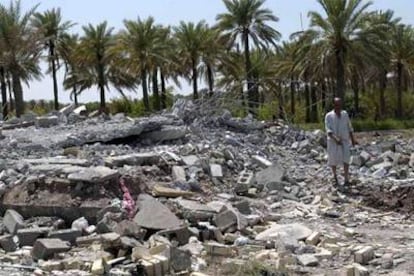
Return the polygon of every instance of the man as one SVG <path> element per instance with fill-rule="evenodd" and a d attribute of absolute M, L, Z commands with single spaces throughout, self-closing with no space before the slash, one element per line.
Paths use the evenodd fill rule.
<path fill-rule="evenodd" d="M 353 135 L 353 129 L 348 115 L 346 111 L 342 109 L 341 98 L 334 98 L 334 109 L 326 114 L 325 119 L 325 126 L 328 137 L 327 142 L 328 160 L 328 164 L 331 168 L 334 176 L 335 184 L 338 185 L 337 170 L 337 166 L 343 165 L 344 169 L 344 185 L 349 185 L 349 174 L 350 152 L 350 143 L 354 146 L 356 142 Z"/>

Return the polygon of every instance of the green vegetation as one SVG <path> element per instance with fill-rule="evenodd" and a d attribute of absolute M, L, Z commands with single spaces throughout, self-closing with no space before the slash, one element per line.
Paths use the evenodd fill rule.
<path fill-rule="evenodd" d="M 174 92 L 167 89 L 167 84 L 174 83 L 178 86 L 182 77 L 192 85 L 193 98 L 199 101 L 204 100 L 218 91 L 224 91 L 222 105 L 236 116 L 244 116 L 250 113 L 261 120 L 283 119 L 295 124 L 321 124 L 334 96 L 339 96 L 345 99 L 345 109 L 351 114 L 356 129 L 386 129 L 412 126 L 411 121 L 414 116 L 414 83 L 412 74 L 414 67 L 414 28 L 404 24 L 391 10 L 375 11 L 371 2 L 360 0 L 316 0 L 322 8 L 321 12 L 309 11 L 310 25 L 305 29 L 292 34 L 288 41 L 280 41 L 281 34 L 271 25 L 279 20 L 273 10 L 264 8 L 265 0 L 222 0 L 226 11 L 217 15 L 215 24 L 211 26 L 204 22 L 181 22 L 176 26 L 165 26 L 158 24 L 156 18 L 125 19 L 122 30 L 116 31 L 105 22 L 83 26 L 80 34 L 72 34 L 71 29 L 76 22 L 64 20 L 64 12 L 57 8 L 38 13 L 37 6 L 22 12 L 19 0 L 10 0 L 9 5 L 0 4 L 0 87 L 2 100 L 3 116 L 14 115 L 19 116 L 29 109 L 40 114 L 50 111 L 50 105 L 25 103 L 22 84 L 44 77 L 51 77 L 54 97 L 52 109 L 59 109 L 59 95 L 56 74 L 61 69 L 65 74 L 63 86 L 77 106 L 80 94 L 91 88 L 99 90 L 99 107 L 94 103 L 87 104 L 90 109 L 95 108 L 102 112 L 123 112 L 131 116 L 140 116 L 159 111 L 169 106 Z M 111 87 L 122 95 L 119 100 L 107 102 L 107 92 Z M 142 90 L 143 100 L 125 96 L 126 91 L 138 92 Z M 43 60 L 48 63 L 48 70 L 43 77 L 39 64 Z M 208 88 L 202 98 L 199 87 L 202 81 Z"/>

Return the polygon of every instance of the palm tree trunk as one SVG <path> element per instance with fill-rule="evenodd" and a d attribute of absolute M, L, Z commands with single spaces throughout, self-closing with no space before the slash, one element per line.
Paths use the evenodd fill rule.
<path fill-rule="evenodd" d="M 9 96 L 10 106 L 9 104 L 10 110 L 8 111 L 13 112 L 15 110 L 15 106 L 13 98 L 12 84 L 11 82 L 10 75 L 8 74 L 6 74 L 6 79 L 7 87 L 9 92 Z"/>
<path fill-rule="evenodd" d="M 256 99 L 256 98 L 254 86 L 254 82 L 252 78 L 251 69 L 250 53 L 249 48 L 249 36 L 248 31 L 247 29 L 243 31 L 243 37 L 245 60 L 246 80 L 247 80 L 248 100 L 249 113 L 250 112 L 255 115 Z"/>
<path fill-rule="evenodd" d="M 326 83 L 327 82 L 323 81 L 321 83 L 321 96 L 322 100 L 321 105 L 322 103 L 322 109 L 325 114 L 327 110 L 326 99 L 327 101 L 327 88 Z"/>
<path fill-rule="evenodd" d="M 290 105 L 291 103 L 290 109 L 292 115 L 294 116 L 295 114 L 295 94 L 296 92 L 294 79 L 295 78 L 291 77 L 290 86 Z"/>
<path fill-rule="evenodd" d="M 147 73 L 145 69 L 142 69 L 141 72 L 142 87 L 143 91 L 143 96 L 144 106 L 146 111 L 150 111 L 150 106 L 148 94 L 147 77 Z"/>
<path fill-rule="evenodd" d="M 382 70 L 380 74 L 379 81 L 380 98 L 379 107 L 379 115 L 382 120 L 385 116 L 386 103 L 385 102 L 385 92 L 387 84 L 387 80 L 386 78 L 387 72 L 386 70 Z"/>
<path fill-rule="evenodd" d="M 8 116 L 8 112 L 7 93 L 7 87 L 5 79 L 5 71 L 3 67 L 0 67 L 0 82 L 2 101 L 2 108 L 3 120 L 6 120 Z"/>
<path fill-rule="evenodd" d="M 192 62 L 192 74 L 193 92 L 193 99 L 196 100 L 198 99 L 198 87 L 197 82 L 198 76 L 196 60 L 193 57 Z"/>
<path fill-rule="evenodd" d="M 74 103 L 77 108 L 78 105 L 78 98 L 76 85 L 73 85 L 72 91 L 74 98 Z"/>
<path fill-rule="evenodd" d="M 402 76 L 403 64 L 400 62 L 398 62 L 397 65 L 397 107 L 396 114 L 397 118 L 402 118 L 403 114 L 402 99 Z"/>
<path fill-rule="evenodd" d="M 99 84 L 100 96 L 100 113 L 106 113 L 106 105 L 105 92 L 105 88 L 103 84 Z"/>
<path fill-rule="evenodd" d="M 160 71 L 161 83 L 161 108 L 164 109 L 167 107 L 167 97 L 165 81 L 165 77 L 162 70 Z"/>
<path fill-rule="evenodd" d="M 304 92 L 305 100 L 305 112 L 306 110 L 305 122 L 308 123 L 311 121 L 310 118 L 310 94 L 309 87 L 308 72 L 305 72 L 304 76 L 305 86 L 305 94 Z"/>
<path fill-rule="evenodd" d="M 207 74 L 209 89 L 209 96 L 211 97 L 213 95 L 214 87 L 214 76 L 212 68 L 210 65 L 207 65 Z"/>
<path fill-rule="evenodd" d="M 342 49 L 338 49 L 335 54 L 336 56 L 337 79 L 337 83 L 336 96 L 339 97 L 345 102 L 345 97 L 344 99 L 345 93 L 345 70 L 344 57 L 344 53 Z"/>
<path fill-rule="evenodd" d="M 158 84 L 158 70 L 159 69 L 155 68 L 152 75 L 153 94 L 154 96 L 154 109 L 158 111 L 159 109 L 160 111 L 160 105 L 161 107 L 160 100 Z"/>
<path fill-rule="evenodd" d="M 23 92 L 20 79 L 18 75 L 16 73 L 12 73 L 12 80 L 13 90 L 15 98 L 16 112 L 16 117 L 20 118 L 20 116 L 24 114 L 24 110 L 25 106 L 24 105 Z"/>
<path fill-rule="evenodd" d="M 358 78 L 357 74 L 353 74 L 352 81 L 352 87 L 354 94 L 354 115 L 356 116 L 359 112 L 359 85 Z"/>
<path fill-rule="evenodd" d="M 56 63 L 55 50 L 55 46 L 52 40 L 49 40 L 50 46 L 50 55 L 52 71 L 53 84 L 54 94 L 54 109 L 57 110 L 59 109 L 58 94 L 58 89 L 56 73 Z"/>
<path fill-rule="evenodd" d="M 310 118 L 312 123 L 314 123 L 318 122 L 318 116 L 317 99 L 316 86 L 313 84 L 311 84 L 311 114 Z"/>
<path fill-rule="evenodd" d="M 280 82 L 278 82 L 277 86 L 278 94 L 279 92 L 278 109 L 278 115 L 279 119 L 285 120 L 284 111 L 284 100 L 283 93 L 282 89 L 283 89 Z"/>

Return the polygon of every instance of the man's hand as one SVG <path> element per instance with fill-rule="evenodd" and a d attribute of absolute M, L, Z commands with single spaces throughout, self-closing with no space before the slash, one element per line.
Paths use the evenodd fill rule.
<path fill-rule="evenodd" d="M 342 142 L 340 138 L 335 136 L 334 138 L 336 142 L 338 145 L 342 145 Z"/>
<path fill-rule="evenodd" d="M 355 139 L 351 139 L 352 143 L 352 146 L 358 145 L 358 143 Z"/>

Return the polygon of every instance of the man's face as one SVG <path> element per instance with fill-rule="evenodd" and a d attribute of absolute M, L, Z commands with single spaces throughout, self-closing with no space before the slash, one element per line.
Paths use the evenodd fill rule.
<path fill-rule="evenodd" d="M 334 102 L 334 108 L 335 112 L 340 112 L 341 110 L 341 100 L 339 99 L 335 99 Z"/>

